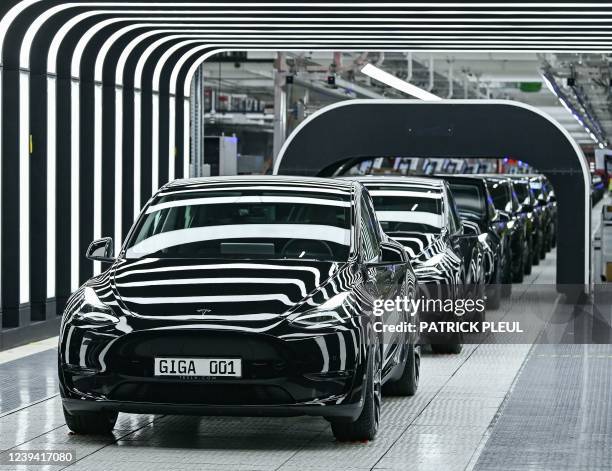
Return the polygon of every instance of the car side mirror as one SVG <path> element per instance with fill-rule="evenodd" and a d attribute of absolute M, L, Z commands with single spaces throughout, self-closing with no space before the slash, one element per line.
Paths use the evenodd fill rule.
<path fill-rule="evenodd" d="M 463 231 L 463 235 L 466 236 L 477 236 L 480 234 L 480 230 L 478 228 L 471 224 L 466 224 L 462 222 Z"/>
<path fill-rule="evenodd" d="M 113 263 L 115 260 L 113 256 L 114 250 L 114 246 L 112 237 L 106 237 L 100 239 L 94 240 L 89 246 L 86 252 L 86 257 L 91 260 L 106 263 Z"/>
<path fill-rule="evenodd" d="M 407 259 L 404 254 L 404 250 L 394 244 L 387 242 L 381 242 L 380 246 L 381 252 L 378 262 L 370 262 L 366 264 L 369 267 L 384 266 L 400 264 L 406 263 Z"/>
<path fill-rule="evenodd" d="M 404 263 L 406 260 L 403 251 L 398 247 L 393 244 L 386 242 L 381 242 L 381 256 L 380 258 L 381 262 L 389 264 L 395 264 Z"/>

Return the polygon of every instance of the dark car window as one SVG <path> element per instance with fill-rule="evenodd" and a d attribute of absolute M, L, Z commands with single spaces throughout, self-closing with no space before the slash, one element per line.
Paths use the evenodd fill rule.
<path fill-rule="evenodd" d="M 348 260 L 351 240 L 351 197 L 340 193 L 326 192 L 258 190 L 254 187 L 242 190 L 189 192 L 179 192 L 159 197 L 148 207 L 127 244 L 126 258 L 158 257 L 163 258 L 242 258 L 281 259 L 288 258 L 342 261 Z"/>
<path fill-rule="evenodd" d="M 380 223 L 384 231 L 388 233 L 397 232 L 415 232 L 440 233 L 442 226 L 442 190 L 423 189 L 418 187 L 378 185 L 367 185 Z"/>
<path fill-rule="evenodd" d="M 379 231 L 377 221 L 370 208 L 366 197 L 362 195 L 361 202 L 360 233 L 360 241 L 362 248 L 363 257 L 365 261 L 370 261 L 376 258 L 380 252 Z"/>
<path fill-rule="evenodd" d="M 514 189 L 518 199 L 519 204 L 526 206 L 531 206 L 533 203 L 533 196 L 531 190 L 528 183 L 523 181 L 519 181 L 514 183 Z"/>
<path fill-rule="evenodd" d="M 478 185 L 474 185 L 455 183 L 450 184 L 452 194 L 460 214 L 478 219 L 484 218 L 486 216 L 485 197 L 482 192 L 482 190 Z"/>
<path fill-rule="evenodd" d="M 501 211 L 512 212 L 513 208 L 513 204 L 512 197 L 510 191 L 509 185 L 505 182 L 492 181 L 488 183 L 490 193 L 493 199 L 493 203 L 496 209 Z"/>

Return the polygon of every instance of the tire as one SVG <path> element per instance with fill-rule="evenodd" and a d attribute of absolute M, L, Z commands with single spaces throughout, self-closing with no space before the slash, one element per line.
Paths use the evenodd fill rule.
<path fill-rule="evenodd" d="M 463 343 L 463 337 L 461 333 L 455 334 L 450 338 L 448 342 L 435 344 L 431 344 L 431 348 L 433 353 L 438 354 L 458 354 L 462 351 Z"/>
<path fill-rule="evenodd" d="M 494 284 L 487 286 L 487 295 L 486 308 L 492 310 L 498 310 L 501 304 L 502 292 L 502 285 L 499 283 L 494 283 Z"/>
<path fill-rule="evenodd" d="M 530 275 L 532 271 L 533 260 L 535 259 L 534 255 L 534 244 L 532 239 L 532 242 L 527 246 L 528 252 L 526 258 L 525 256 L 524 270 L 524 274 L 526 275 Z"/>
<path fill-rule="evenodd" d="M 88 435 L 101 435 L 111 433 L 117 421 L 118 413 L 106 411 L 76 413 L 67 411 L 64 406 L 63 411 L 67 426 L 73 432 L 77 434 Z"/>
<path fill-rule="evenodd" d="M 379 427 L 381 407 L 381 371 L 382 365 L 380 348 L 377 348 L 375 354 L 377 358 L 372 362 L 372 366 L 369 370 L 367 378 L 367 387 L 362 411 L 357 420 L 350 422 L 344 420 L 330 419 L 332 432 L 337 441 L 341 442 L 362 441 L 374 440 Z"/>
<path fill-rule="evenodd" d="M 506 262 L 503 268 L 502 276 L 501 281 L 502 279 L 502 297 L 505 298 L 511 296 L 512 286 L 512 253 L 509 248 L 506 255 Z"/>
<path fill-rule="evenodd" d="M 522 283 L 522 282 L 524 278 L 524 271 L 525 263 L 523 258 L 522 262 L 518 269 L 514 274 L 512 279 L 513 283 Z"/>
<path fill-rule="evenodd" d="M 522 283 L 524 277 L 524 273 L 526 262 L 526 252 L 528 252 L 528 248 L 526 242 L 523 242 L 520 257 L 520 264 L 514 272 L 512 278 L 512 283 Z"/>
<path fill-rule="evenodd" d="M 383 394 L 391 396 L 411 396 L 415 395 L 418 388 L 420 373 L 420 347 L 413 345 L 409 345 L 406 361 L 404 362 L 402 375 L 399 379 L 387 382 L 383 387 Z"/>
<path fill-rule="evenodd" d="M 499 308 L 501 304 L 502 292 L 502 286 L 501 267 L 499 261 L 495 267 L 495 275 L 493 283 L 486 286 L 487 299 L 486 306 L 487 309 L 495 310 Z"/>
<path fill-rule="evenodd" d="M 541 242 L 541 237 L 540 239 L 540 243 L 539 243 L 534 247 L 532 255 L 532 263 L 535 267 L 536 266 L 540 264 Z"/>
<path fill-rule="evenodd" d="M 431 348 L 434 354 L 457 354 L 461 353 L 463 345 L 462 343 L 446 343 L 444 344 L 431 344 Z"/>

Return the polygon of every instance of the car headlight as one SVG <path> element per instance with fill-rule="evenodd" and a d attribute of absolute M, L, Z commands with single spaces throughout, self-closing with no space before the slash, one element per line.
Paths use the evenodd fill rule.
<path fill-rule="evenodd" d="M 84 287 L 83 294 L 82 303 L 76 311 L 72 318 L 73 322 L 83 325 L 102 326 L 117 324 L 119 320 L 114 314 L 112 309 L 101 301 L 95 292 L 91 287 Z"/>
<path fill-rule="evenodd" d="M 322 328 L 340 325 L 348 321 L 349 316 L 340 308 L 350 293 L 346 292 L 335 296 L 318 306 L 310 310 L 294 314 L 289 317 L 289 322 L 304 328 Z"/>

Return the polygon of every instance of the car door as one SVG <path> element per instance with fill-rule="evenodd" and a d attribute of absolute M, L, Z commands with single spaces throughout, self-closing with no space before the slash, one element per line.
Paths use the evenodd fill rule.
<path fill-rule="evenodd" d="M 360 199 L 360 241 L 362 262 L 364 266 L 366 286 L 373 299 L 378 299 L 382 301 L 391 300 L 395 301 L 396 297 L 400 295 L 399 279 L 402 273 L 401 268 L 393 265 L 366 266 L 367 262 L 379 262 L 381 251 L 380 245 L 382 233 L 369 196 L 364 192 Z M 383 373 L 396 364 L 394 352 L 403 342 L 397 337 L 404 334 L 394 333 L 386 333 L 383 337 Z M 400 314 L 396 305 L 391 309 L 384 309 L 380 320 L 386 325 L 399 324 Z"/>
<path fill-rule="evenodd" d="M 471 258 L 471 249 L 473 245 L 473 239 L 457 237 L 462 231 L 461 220 L 457 210 L 453 195 L 449 189 L 445 188 L 447 207 L 447 222 L 449 238 L 449 243 L 454 255 L 463 271 L 463 276 L 460 269 L 456 271 L 455 281 L 456 285 L 454 291 L 455 297 L 462 295 L 463 284 L 465 280 L 465 276 L 469 273 Z"/>

